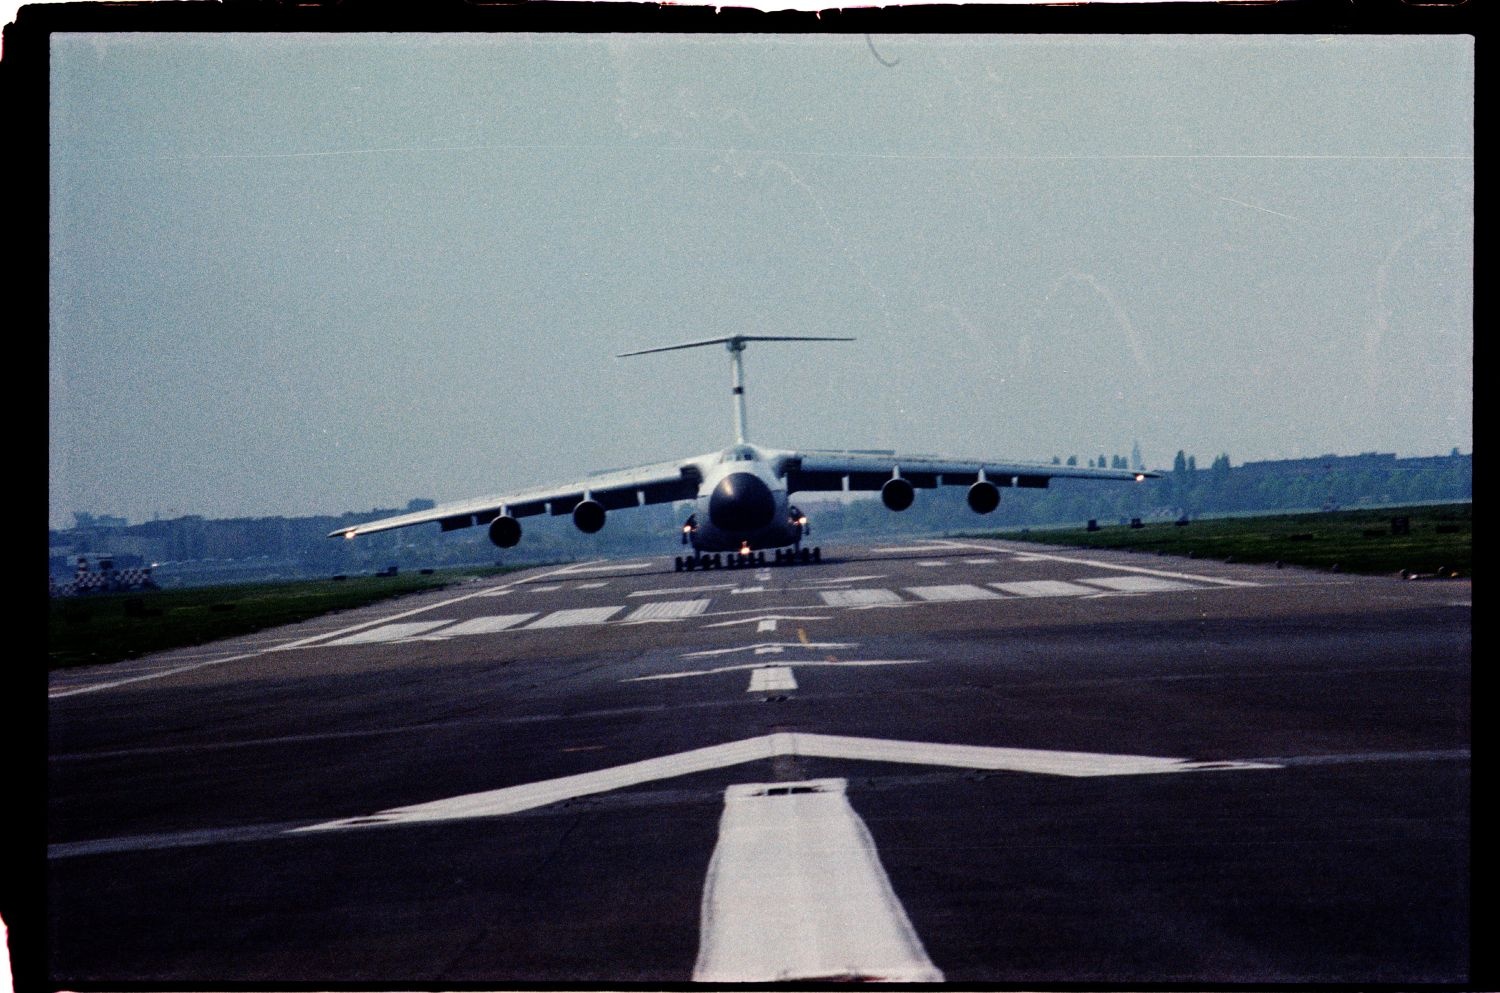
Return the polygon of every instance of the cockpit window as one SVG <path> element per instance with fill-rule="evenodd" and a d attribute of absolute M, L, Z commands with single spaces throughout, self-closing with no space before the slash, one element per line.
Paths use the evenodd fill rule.
<path fill-rule="evenodd" d="M 754 450 L 747 446 L 738 446 L 725 450 L 720 462 L 745 461 L 753 461 L 755 457 Z"/>

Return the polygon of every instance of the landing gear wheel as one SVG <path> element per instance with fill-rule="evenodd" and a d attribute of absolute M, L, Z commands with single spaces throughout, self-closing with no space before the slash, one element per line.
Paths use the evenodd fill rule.
<path fill-rule="evenodd" d="M 677 556 L 674 563 L 676 572 L 682 572 L 684 568 L 684 561 L 682 556 Z"/>
<path fill-rule="evenodd" d="M 799 549 L 798 558 L 801 563 L 805 564 L 811 561 L 811 552 L 807 549 Z"/>
<path fill-rule="evenodd" d="M 821 563 L 821 551 L 819 546 L 815 546 L 812 551 L 812 561 L 816 563 Z"/>
<path fill-rule="evenodd" d="M 765 565 L 766 561 L 764 551 L 756 552 L 755 559 L 756 565 L 761 566 Z"/>

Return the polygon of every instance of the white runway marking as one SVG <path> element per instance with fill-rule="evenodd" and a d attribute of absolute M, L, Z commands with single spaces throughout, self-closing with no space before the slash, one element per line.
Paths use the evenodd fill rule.
<path fill-rule="evenodd" d="M 779 645 L 768 645 L 755 648 L 755 655 L 768 654 L 778 654 L 783 653 L 785 649 Z"/>
<path fill-rule="evenodd" d="M 748 587 L 738 587 L 731 589 L 731 594 L 735 595 L 764 592 L 765 586 L 750 586 Z"/>
<path fill-rule="evenodd" d="M 758 620 L 757 629 L 757 633 L 772 631 L 776 629 L 778 622 L 776 618 Z"/>
<path fill-rule="evenodd" d="M 871 979 L 900 982 L 943 982 L 944 976 L 929 960 L 880 862 L 871 834 L 846 799 L 844 779 L 791 783 L 745 784 L 728 787 L 718 838 L 704 887 L 699 953 L 692 977 L 694 982 L 717 983 Z"/>
<path fill-rule="evenodd" d="M 828 590 L 820 591 L 819 595 L 828 606 L 861 606 L 878 605 L 904 602 L 900 595 L 888 589 L 860 589 L 856 590 Z"/>
<path fill-rule="evenodd" d="M 900 552 L 913 553 L 948 552 L 952 550 L 952 545 L 945 543 L 943 544 L 894 546 L 872 548 L 871 551 L 875 553 L 893 553 Z"/>
<path fill-rule="evenodd" d="M 869 575 L 849 576 L 838 578 L 826 578 L 806 581 L 800 585 L 812 588 L 824 585 L 843 585 L 861 581 L 866 581 L 885 578 L 885 574 Z"/>
<path fill-rule="evenodd" d="M 260 657 L 270 653 L 304 648 L 401 618 L 423 613 L 475 598 L 504 595 L 521 582 L 549 576 L 554 573 L 543 573 L 509 581 L 501 588 L 490 588 L 467 593 L 384 617 L 358 623 L 312 635 L 292 641 L 255 650 L 204 660 L 157 671 L 114 679 L 105 682 L 56 690 L 49 688 L 48 698 L 53 699 L 106 690 L 126 685 L 163 678 L 197 669 Z"/>
<path fill-rule="evenodd" d="M 989 557 L 983 557 L 979 558 L 967 558 L 962 561 L 966 564 L 995 564 L 999 561 L 995 558 Z"/>
<path fill-rule="evenodd" d="M 655 596 L 688 593 L 694 593 L 733 588 L 736 584 L 732 583 L 722 583 L 673 588 L 657 589 L 632 592 L 626 595 L 630 597 L 638 597 Z"/>
<path fill-rule="evenodd" d="M 804 621 L 825 620 L 830 619 L 825 615 L 801 615 L 761 614 L 757 616 L 728 621 L 717 622 L 703 625 L 704 628 L 715 628 L 750 623 L 762 624 L 768 621 L 773 622 L 770 629 L 774 631 L 774 622 L 782 620 L 791 621 Z M 714 614 L 734 613 L 747 611 L 721 611 Z M 815 609 L 813 608 L 788 608 L 792 609 Z M 752 608 L 751 612 L 758 608 Z"/>
<path fill-rule="evenodd" d="M 294 829 L 296 833 L 402 823 L 415 823 L 497 816 L 538 808 L 562 801 L 664 779 L 785 756 L 843 759 L 1082 777 L 1281 768 L 1273 762 L 1201 761 L 1150 756 L 1071 752 L 915 742 L 791 732 L 775 733 L 639 761 L 597 771 L 383 810 L 373 815 L 340 819 Z"/>
<path fill-rule="evenodd" d="M 1117 577 L 1080 578 L 1078 582 L 1117 591 L 1136 593 L 1161 592 L 1199 588 L 1191 584 L 1149 576 L 1126 576 Z"/>
<path fill-rule="evenodd" d="M 654 567 L 656 563 L 649 561 L 640 561 L 594 565 L 587 565 L 567 567 L 558 570 L 557 574 L 567 576 L 581 574 L 603 572 L 617 570 L 635 570 L 646 569 Z"/>
<path fill-rule="evenodd" d="M 827 642 L 786 642 L 782 643 L 763 643 L 720 649 L 699 651 L 684 654 L 682 658 L 708 657 L 729 654 L 768 647 L 785 648 L 842 649 L 857 647 L 859 643 Z"/>
<path fill-rule="evenodd" d="M 525 630 L 544 628 L 575 626 L 603 623 L 618 611 L 623 610 L 623 606 L 611 606 L 607 607 L 565 609 L 553 612 L 528 625 Z"/>
<path fill-rule="evenodd" d="M 764 662 L 734 664 L 707 669 L 658 674 L 622 679 L 621 682 L 653 681 L 715 675 L 727 672 L 758 669 L 767 667 Z M 833 661 L 825 660 L 801 660 L 787 663 L 787 667 L 859 667 L 920 664 L 926 660 L 910 659 L 850 659 Z"/>
<path fill-rule="evenodd" d="M 452 622 L 452 618 L 435 621 L 409 622 L 386 624 L 326 643 L 330 645 L 348 645 L 393 642 L 425 633 Z"/>
<path fill-rule="evenodd" d="M 609 585 L 609 581 L 595 581 L 593 582 L 581 583 L 577 585 L 576 589 L 580 590 L 601 588 Z"/>
<path fill-rule="evenodd" d="M 552 592 L 562 588 L 562 584 L 553 584 L 551 585 L 528 586 L 524 588 L 531 592 L 536 593 L 547 592 Z"/>
<path fill-rule="evenodd" d="M 920 567 L 932 568 L 941 567 L 946 567 L 950 563 L 945 560 L 927 560 L 914 563 Z"/>
<path fill-rule="evenodd" d="M 797 683 L 790 668 L 783 666 L 772 666 L 752 670 L 750 683 L 746 692 L 785 690 L 797 690 Z"/>
<path fill-rule="evenodd" d="M 438 636 L 445 637 L 457 635 L 482 635 L 507 630 L 539 615 L 535 612 L 511 614 L 487 616 L 465 620 L 438 632 Z"/>
<path fill-rule="evenodd" d="M 1097 593 L 1095 589 L 1069 582 L 1057 580 L 1035 580 L 988 584 L 1005 592 L 1024 597 L 1077 596 Z"/>
<path fill-rule="evenodd" d="M 954 585 L 946 585 L 911 587 L 905 589 L 926 601 L 946 601 L 993 600 L 1004 599 L 997 594 L 973 584 L 958 584 Z"/>
<path fill-rule="evenodd" d="M 708 598 L 703 599 L 672 601 L 661 601 L 643 605 L 637 608 L 622 620 L 629 622 L 643 620 L 682 619 L 704 613 L 710 602 Z"/>
<path fill-rule="evenodd" d="M 1184 573 L 1126 565 L 1102 561 L 1007 548 L 1002 550 L 1011 553 L 1017 561 L 1055 561 L 1120 571 L 1137 573 L 1231 587 L 1257 587 L 1264 584 L 1255 582 L 1229 579 L 1199 574 Z M 948 550 L 965 549 L 990 551 L 995 549 L 990 546 L 953 541 L 949 543 Z"/>

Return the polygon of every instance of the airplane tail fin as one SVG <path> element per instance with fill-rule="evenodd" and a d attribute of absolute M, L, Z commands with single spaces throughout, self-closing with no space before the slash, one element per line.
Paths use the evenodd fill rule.
<path fill-rule="evenodd" d="M 742 357 L 746 342 L 755 341 L 853 341 L 850 337 L 797 336 L 734 335 L 622 353 L 616 357 L 626 357 L 719 344 L 724 344 L 731 355 L 736 444 L 743 444 L 747 442 Z"/>

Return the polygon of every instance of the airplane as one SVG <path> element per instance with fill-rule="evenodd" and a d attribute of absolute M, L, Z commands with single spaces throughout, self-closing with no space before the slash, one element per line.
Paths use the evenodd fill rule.
<path fill-rule="evenodd" d="M 433 508 L 337 529 L 328 536 L 352 539 L 361 535 L 436 521 L 444 532 L 479 525 L 487 526 L 490 542 L 501 548 L 515 547 L 522 537 L 521 518 L 546 513 L 556 517 L 569 513 L 580 532 L 598 533 L 610 511 L 666 502 L 693 501 L 693 510 L 682 526 L 681 543 L 692 547 L 693 554 L 675 558 L 676 571 L 766 564 L 766 550 L 774 551 L 774 564 L 804 564 L 821 561 L 821 547 L 805 547 L 802 540 L 810 534 L 809 519 L 790 499 L 795 492 L 879 491 L 883 504 L 894 512 L 911 507 L 917 490 L 944 485 L 967 485 L 967 506 L 982 515 L 998 508 L 1002 487 L 1043 488 L 1055 477 L 1140 481 L 1161 475 L 1157 472 L 925 455 L 899 456 L 888 450 L 785 450 L 753 444 L 747 438 L 743 362 L 747 342 L 822 342 L 855 340 L 847 337 L 777 336 L 739 334 L 623 353 L 623 357 L 723 344 L 731 356 L 735 443 L 721 450 L 681 459 L 592 474 L 583 480 L 448 503 Z"/>

